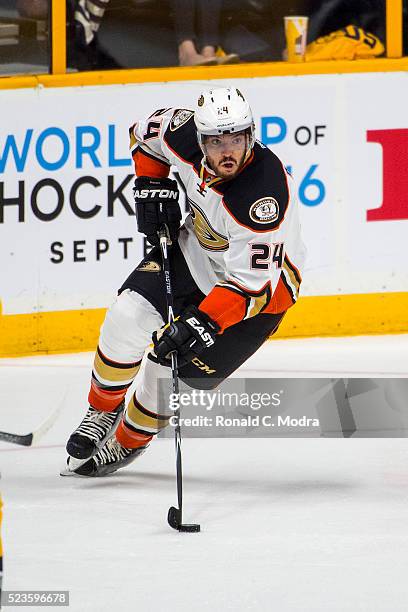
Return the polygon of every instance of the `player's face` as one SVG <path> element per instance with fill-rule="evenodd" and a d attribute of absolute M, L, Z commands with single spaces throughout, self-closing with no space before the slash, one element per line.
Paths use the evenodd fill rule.
<path fill-rule="evenodd" d="M 239 170 L 243 162 L 245 156 L 247 144 L 247 136 L 244 131 L 233 134 L 226 134 L 210 136 L 205 137 L 204 143 L 206 154 L 207 162 L 214 172 L 219 176 L 223 178 L 233 178 Z"/>

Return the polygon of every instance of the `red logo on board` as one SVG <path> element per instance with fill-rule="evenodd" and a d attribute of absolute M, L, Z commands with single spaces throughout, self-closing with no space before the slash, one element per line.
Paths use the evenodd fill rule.
<path fill-rule="evenodd" d="M 383 200 L 380 208 L 367 210 L 367 221 L 375 221 L 398 220 L 408 219 L 408 129 L 394 129 L 390 130 L 373 130 L 367 131 L 367 141 L 380 144 L 383 151 Z"/>

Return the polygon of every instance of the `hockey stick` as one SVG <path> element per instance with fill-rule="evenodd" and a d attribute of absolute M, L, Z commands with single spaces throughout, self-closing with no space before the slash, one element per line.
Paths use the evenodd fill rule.
<path fill-rule="evenodd" d="M 180 532 L 200 532 L 200 524 L 182 524 L 182 506 L 183 502 L 182 479 L 181 429 L 180 428 L 180 403 L 177 401 L 177 409 L 174 414 L 175 430 L 176 470 L 178 508 L 173 506 L 169 508 L 167 520 L 170 526 Z M 168 252 L 168 237 L 167 228 L 163 227 L 159 234 L 165 281 L 166 297 L 168 316 L 168 325 L 174 320 L 174 305 L 170 271 L 170 266 Z M 171 356 L 172 382 L 173 396 L 179 398 L 178 366 L 177 353 L 172 351 Z"/>
<path fill-rule="evenodd" d="M 63 401 L 57 407 L 43 422 L 39 427 L 32 432 L 27 434 L 16 434 L 0 431 L 0 441 L 8 442 L 14 444 L 24 446 L 31 446 L 39 441 L 48 431 L 56 421 L 65 399 L 66 395 L 64 395 Z"/>

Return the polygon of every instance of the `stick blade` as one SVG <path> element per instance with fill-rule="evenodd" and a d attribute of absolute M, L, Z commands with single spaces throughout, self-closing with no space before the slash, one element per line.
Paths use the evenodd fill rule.
<path fill-rule="evenodd" d="M 168 511 L 168 515 L 167 517 L 168 523 L 173 529 L 178 530 L 180 525 L 181 519 L 181 513 L 179 509 L 175 507 L 170 507 Z"/>
<path fill-rule="evenodd" d="M 168 523 L 172 528 L 180 532 L 186 532 L 191 533 L 196 532 L 200 532 L 201 529 L 199 524 L 185 524 L 181 523 L 181 513 L 179 509 L 175 507 L 170 507 L 168 513 L 168 518 L 167 516 Z"/>
<path fill-rule="evenodd" d="M 33 441 L 33 433 L 23 435 L 0 431 L 0 441 L 2 441 L 22 446 L 31 446 Z"/>

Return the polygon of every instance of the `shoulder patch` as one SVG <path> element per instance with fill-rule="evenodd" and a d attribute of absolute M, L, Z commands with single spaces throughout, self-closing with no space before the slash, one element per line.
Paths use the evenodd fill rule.
<path fill-rule="evenodd" d="M 181 109 L 176 112 L 171 120 L 170 125 L 170 130 L 175 131 L 185 124 L 193 115 L 193 111 L 185 109 Z"/>
<path fill-rule="evenodd" d="M 164 142 L 177 157 L 186 162 L 199 167 L 202 157 L 202 153 L 198 143 L 195 124 L 191 119 L 194 115 L 194 112 L 188 109 L 175 109 L 173 116 L 163 136 Z"/>
<path fill-rule="evenodd" d="M 256 223 L 263 224 L 272 223 L 278 219 L 279 215 L 279 207 L 278 203 L 276 199 L 272 197 L 266 197 L 258 200 L 251 205 L 249 209 L 249 215 L 252 220 Z"/>
<path fill-rule="evenodd" d="M 263 148 L 256 143 L 254 149 L 254 159 L 236 178 L 219 185 L 214 188 L 222 194 L 224 207 L 237 223 L 247 228 L 260 233 L 277 230 L 284 219 L 289 202 L 289 193 L 288 178 L 281 161 L 271 150 Z"/>

